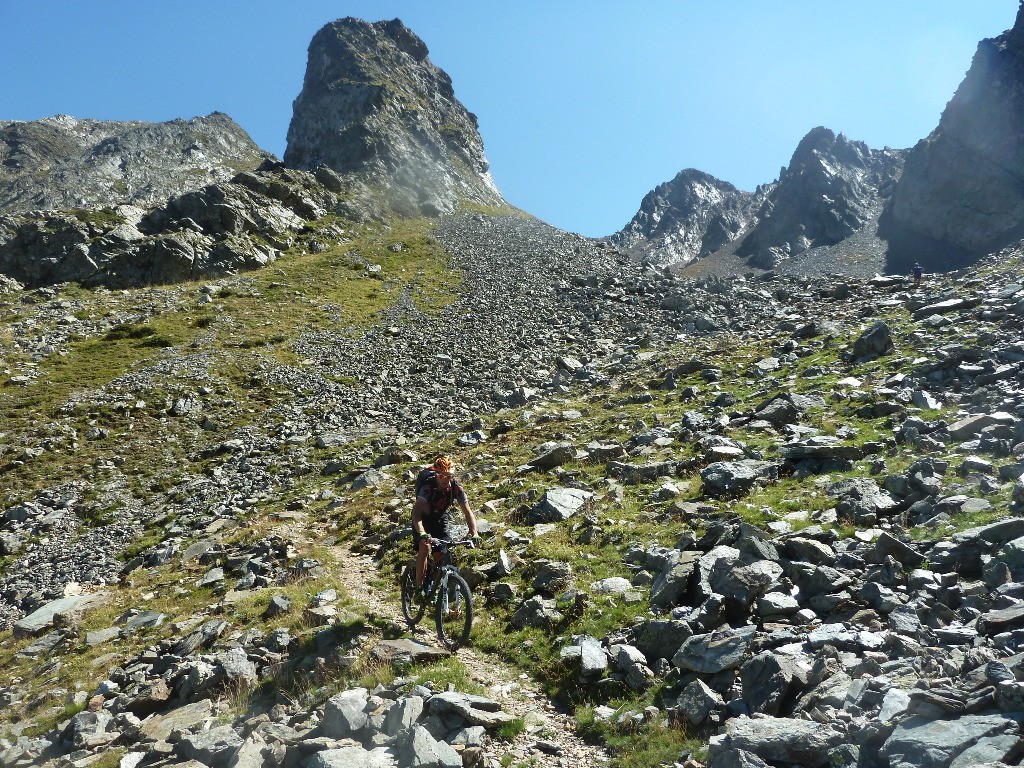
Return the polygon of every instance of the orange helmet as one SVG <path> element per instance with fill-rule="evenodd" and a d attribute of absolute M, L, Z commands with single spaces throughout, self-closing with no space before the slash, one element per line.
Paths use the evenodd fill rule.
<path fill-rule="evenodd" d="M 433 463 L 433 469 L 436 473 L 441 474 L 454 475 L 454 464 L 451 459 L 445 456 L 438 456 Z"/>

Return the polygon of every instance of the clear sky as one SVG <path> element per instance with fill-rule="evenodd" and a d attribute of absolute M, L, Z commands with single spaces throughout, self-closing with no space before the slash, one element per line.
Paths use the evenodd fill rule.
<path fill-rule="evenodd" d="M 608 235 L 628 223 L 648 190 L 691 166 L 748 190 L 775 179 L 803 135 L 820 124 L 874 147 L 910 147 L 931 131 L 969 66 L 979 40 L 997 35 L 1014 24 L 1018 0 L 812 0 L 648 0 L 629 4 L 607 0 L 332 0 L 174 0 L 0 0 L 0 120 L 31 120 L 62 113 L 81 118 L 160 121 L 226 111 L 266 150 L 283 157 L 293 102 L 301 89 L 308 43 L 320 26 L 347 15 L 371 21 L 399 17 L 427 43 L 432 61 L 451 75 L 457 97 L 477 116 L 494 179 L 508 201 L 561 228 L 593 236 Z"/>

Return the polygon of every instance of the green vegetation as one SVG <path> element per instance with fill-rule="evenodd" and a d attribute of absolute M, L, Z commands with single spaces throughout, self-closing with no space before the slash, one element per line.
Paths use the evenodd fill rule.
<path fill-rule="evenodd" d="M 844 478 L 902 474 L 921 452 L 893 440 L 893 429 L 908 412 L 928 421 L 955 419 L 954 407 L 925 411 L 903 402 L 891 407 L 870 393 L 911 364 L 916 327 L 904 310 L 886 310 L 897 331 L 899 353 L 857 367 L 841 362 L 839 341 L 824 337 L 802 340 L 789 357 L 769 343 L 719 336 L 689 340 L 620 375 L 614 389 L 564 395 L 519 410 L 481 418 L 483 432 L 506 420 L 508 430 L 470 448 L 455 442 L 465 425 L 411 439 L 402 446 L 415 456 L 449 452 L 463 465 L 475 508 L 492 503 L 485 515 L 495 531 L 484 551 L 459 552 L 459 567 L 471 572 L 505 549 L 515 568 L 501 581 L 530 597 L 539 561 L 568 562 L 573 578 L 554 595 L 561 618 L 550 627 L 515 629 L 510 623 L 519 601 L 500 603 L 485 584 L 478 587 L 472 646 L 527 671 L 548 694 L 576 708 L 580 730 L 616 751 L 615 768 L 670 764 L 686 751 L 702 758 L 700 742 L 684 729 L 643 713 L 679 693 L 662 681 L 639 693 L 607 679 L 602 686 L 584 683 L 559 653 L 578 634 L 599 638 L 650 616 L 645 583 L 626 598 L 593 594 L 591 583 L 613 576 L 634 576 L 623 560 L 631 545 L 672 547 L 686 533 L 700 535 L 719 519 L 785 525 L 795 530 L 835 517 L 828 485 Z M 8 503 L 32 498 L 38 490 L 73 483 L 90 486 L 75 510 L 86 527 L 107 525 L 127 500 L 164 508 L 186 497 L 192 480 L 216 476 L 226 459 L 222 444 L 242 428 L 272 430 L 284 424 L 298 393 L 274 374 L 301 370 L 353 391 L 360 382 L 307 357 L 318 332 L 355 335 L 380 322 L 382 312 L 407 295 L 422 312 L 438 312 L 457 299 L 461 286 L 426 220 L 359 226 L 329 216 L 308 226 L 285 256 L 261 272 L 168 288 L 114 292 L 59 286 L 62 313 L 78 320 L 60 354 L 41 354 L 15 346 L 15 333 L 0 333 L 5 367 L 29 379 L 0 385 L 0 470 Z M 320 474 L 323 466 L 361 467 L 392 438 L 371 434 L 342 448 L 282 447 L 258 458 L 283 481 L 238 517 L 239 528 L 218 534 L 224 547 L 249 545 L 280 532 L 294 544 L 296 556 L 320 559 L 327 575 L 230 595 L 230 578 L 219 586 L 196 586 L 209 564 L 180 561 L 129 572 L 108 603 L 85 614 L 70 646 L 48 659 L 15 658 L 28 643 L 0 634 L 0 662 L 26 691 L 26 702 L 57 688 L 90 690 L 106 673 L 100 657 L 115 652 L 119 663 L 173 635 L 202 610 L 229 623 L 228 634 L 287 628 L 299 641 L 294 657 L 314 656 L 319 624 L 307 611 L 312 595 L 337 585 L 336 550 L 322 540 L 354 541 L 361 537 L 382 555 L 380 575 L 368 582 L 397 603 L 397 573 L 409 553 L 388 539 L 405 521 L 404 488 L 351 490 L 348 473 Z M 712 420 L 750 456 L 779 459 L 781 436 L 750 416 L 762 403 L 787 392 L 820 399 L 800 416 L 801 424 L 853 446 L 872 445 L 873 462 L 858 460 L 813 477 L 784 476 L 737 499 L 704 499 L 699 472 L 708 459 L 683 428 L 692 411 Z M 282 673 L 251 691 L 226 691 L 234 716 L 285 693 L 312 706 L 344 687 L 390 685 L 400 673 L 407 681 L 485 693 L 459 658 L 398 671 L 365 653 L 365 644 L 350 658 Z M 562 441 L 581 447 L 595 441 L 623 450 L 615 461 L 634 466 L 668 464 L 661 476 L 620 476 L 604 461 L 572 460 L 549 472 L 523 470 L 544 443 Z M 594 491 L 594 505 L 545 534 L 525 524 L 524 513 L 547 489 L 569 484 Z M 339 595 L 337 638 L 396 636 L 392 617 L 371 616 L 358 596 Z M 165 624 L 91 648 L 82 639 L 88 631 L 107 628 L 133 608 L 166 613 Z M 139 532 L 122 556 L 127 563 L 158 545 L 176 523 L 170 512 Z M 28 292 L 17 300 L 0 299 L 0 313 L 12 323 L 30 318 L 46 297 Z M 959 529 L 1005 516 L 1010 490 L 988 493 L 992 509 L 952 519 Z M 719 382 L 706 381 L 700 372 L 676 375 L 676 390 L 661 389 L 665 374 L 693 358 L 721 369 Z M 35 732 L 46 731 L 71 711 L 21 707 L 6 719 L 32 719 Z M 640 424 L 665 428 L 668 440 L 635 446 Z M 278 594 L 291 600 L 291 609 L 271 619 L 264 618 L 269 601 Z M 840 518 L 824 523 L 842 537 L 854 534 L 853 522 Z M 419 459 L 388 468 L 395 479 L 414 473 Z M 528 725 L 515 719 L 497 737 L 514 740 Z M 762 372 L 755 363 L 769 356 L 782 358 L 778 370 Z M 60 332 L 59 320 L 40 320 L 38 335 Z M 464 208 L 489 215 L 515 213 L 468 204 Z M 594 715 L 597 705 L 610 705 L 616 713 L 605 720 Z M 179 400 L 199 400 L 199 410 L 175 409 Z M 108 483 L 127 489 L 128 500 L 106 492 Z M 280 513 L 295 509 L 303 516 L 293 522 Z M 309 472 L 284 473 L 301 462 Z M 922 537 L 946 533 L 914 529 Z M 839 384 L 852 375 L 863 384 Z"/>

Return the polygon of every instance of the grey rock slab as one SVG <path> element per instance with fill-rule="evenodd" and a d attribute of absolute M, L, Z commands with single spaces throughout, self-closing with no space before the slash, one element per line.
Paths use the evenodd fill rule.
<path fill-rule="evenodd" d="M 488 698 L 469 694 L 454 692 L 434 694 L 427 702 L 428 711 L 433 715 L 441 715 L 454 714 L 458 715 L 471 725 L 478 725 L 488 728 L 499 727 L 513 721 L 513 716 L 502 711 L 498 702 Z"/>
<path fill-rule="evenodd" d="M 844 444 L 840 438 L 829 436 L 814 436 L 806 439 L 788 442 L 782 445 L 780 450 L 781 456 L 795 461 L 805 459 L 845 459 L 856 460 L 862 458 L 864 452 L 862 447 Z"/>
<path fill-rule="evenodd" d="M 371 468 L 358 476 L 352 481 L 352 490 L 359 490 L 365 488 L 379 488 L 388 487 L 394 484 L 394 479 L 386 473 L 376 468 Z"/>
<path fill-rule="evenodd" d="M 308 768 L 398 768 L 399 764 L 394 750 L 383 747 L 367 750 L 357 746 L 350 746 L 319 751 L 308 762 Z"/>
<path fill-rule="evenodd" d="M 887 722 L 906 711 L 910 704 L 911 699 L 908 693 L 898 688 L 892 688 L 884 695 L 878 715 L 878 719 L 883 722 Z"/>
<path fill-rule="evenodd" d="M 746 565 L 719 562 L 713 570 L 710 581 L 713 592 L 721 594 L 732 609 L 746 610 L 756 599 L 774 585 L 783 574 L 783 566 L 768 560 L 760 560 Z"/>
<path fill-rule="evenodd" d="M 824 624 L 809 633 L 807 639 L 813 648 L 817 649 L 826 645 L 843 646 L 854 645 L 857 640 L 857 632 L 847 629 L 843 624 Z"/>
<path fill-rule="evenodd" d="M 228 760 L 226 768 L 264 768 L 265 761 L 268 753 L 267 743 L 259 733 L 254 733 L 246 737 L 243 743 Z"/>
<path fill-rule="evenodd" d="M 594 493 L 574 488 L 556 487 L 546 491 L 537 504 L 526 514 L 526 522 L 530 525 L 559 522 L 569 519 L 585 508 L 590 503 Z"/>
<path fill-rule="evenodd" d="M 175 753 L 187 759 L 194 759 L 213 768 L 226 765 L 231 757 L 243 745 L 243 738 L 230 726 L 225 725 L 185 736 L 175 745 Z"/>
<path fill-rule="evenodd" d="M 110 641 L 119 638 L 121 634 L 120 628 L 116 627 L 111 627 L 103 629 L 91 631 L 87 632 L 85 638 L 86 644 L 90 646 L 96 646 Z"/>
<path fill-rule="evenodd" d="M 885 321 L 879 320 L 866 329 L 853 343 L 851 351 L 852 357 L 856 359 L 874 357 L 885 354 L 894 349 L 894 344 L 889 326 Z"/>
<path fill-rule="evenodd" d="M 217 655 L 217 662 L 222 669 L 227 683 L 239 690 L 247 689 L 255 685 L 258 679 L 256 664 L 248 658 L 244 650 L 240 648 L 233 648 L 225 652 Z"/>
<path fill-rule="evenodd" d="M 610 577 L 596 582 L 592 582 L 590 586 L 591 592 L 596 594 L 617 595 L 623 594 L 631 589 L 632 585 L 630 581 L 622 577 Z"/>
<path fill-rule="evenodd" d="M 406 736 L 396 748 L 399 764 L 413 768 L 462 768 L 463 764 L 461 755 L 448 743 L 436 740 L 432 734 L 424 726 L 416 724 L 408 731 Z"/>
<path fill-rule="evenodd" d="M 16 658 L 37 658 L 49 654 L 61 645 L 67 637 L 66 633 L 55 630 L 38 637 L 15 654 Z"/>
<path fill-rule="evenodd" d="M 1015 580 L 1019 580 L 1024 579 L 1024 537 L 1020 537 L 1005 543 L 996 555 L 996 559 L 1005 564 L 1009 569 Z"/>
<path fill-rule="evenodd" d="M 594 679 L 600 677 L 608 667 L 608 658 L 599 640 L 591 637 L 582 637 L 579 643 L 581 650 L 581 675 L 588 679 Z"/>
<path fill-rule="evenodd" d="M 1007 608 L 990 611 L 983 614 L 978 621 L 979 628 L 985 635 L 993 635 L 1024 627 L 1024 602 Z"/>
<path fill-rule="evenodd" d="M 913 605 L 902 605 L 897 607 L 887 616 L 887 621 L 890 628 L 896 633 L 913 637 L 917 636 L 922 631 L 922 625 L 916 609 Z"/>
<path fill-rule="evenodd" d="M 694 671 L 700 673 L 714 673 L 739 666 L 756 632 L 756 627 L 750 626 L 737 629 L 729 629 L 701 635 L 695 635 L 687 639 L 672 658 L 672 664 L 681 669 Z"/>
<path fill-rule="evenodd" d="M 807 672 L 796 659 L 768 651 L 764 651 L 742 665 L 740 675 L 744 700 L 752 711 L 770 715 L 777 715 L 783 702 L 790 693 L 795 680 L 801 688 L 807 681 Z"/>
<path fill-rule="evenodd" d="M 697 679 L 689 683 L 678 697 L 676 706 L 692 725 L 699 725 L 705 721 L 710 713 L 724 704 L 722 697 L 715 691 L 709 687 L 701 680 Z"/>
<path fill-rule="evenodd" d="M 330 698 L 325 705 L 321 728 L 325 736 L 336 739 L 347 738 L 359 738 L 359 734 L 367 724 L 368 718 L 366 710 L 368 698 L 366 688 L 356 688 L 338 694 Z"/>
<path fill-rule="evenodd" d="M 481 726 L 472 726 L 460 729 L 449 735 L 445 740 L 452 745 L 462 745 L 472 747 L 483 747 L 487 742 L 486 729 Z"/>
<path fill-rule="evenodd" d="M 24 638 L 39 634 L 53 626 L 58 617 L 65 617 L 97 607 L 110 598 L 108 593 L 99 592 L 66 596 L 47 603 L 15 623 L 12 629 L 15 638 Z"/>
<path fill-rule="evenodd" d="M 195 703 L 188 704 L 165 713 L 152 715 L 141 723 L 140 731 L 145 738 L 152 741 L 165 741 L 173 730 L 186 730 L 197 724 L 209 719 L 212 715 L 212 702 L 208 700 L 203 700 Z"/>
<path fill-rule="evenodd" d="M 563 614 L 557 610 L 555 599 L 546 599 L 539 595 L 535 595 L 525 601 L 515 612 L 510 620 L 513 628 L 522 629 L 529 626 L 547 628 L 553 626 L 563 619 Z"/>
<path fill-rule="evenodd" d="M 397 701 L 389 707 L 385 716 L 382 731 L 389 736 L 394 736 L 412 726 L 424 711 L 424 700 L 418 696 L 406 696 Z"/>
<path fill-rule="evenodd" d="M 723 750 L 717 746 L 725 739 L 725 735 L 712 737 L 711 742 L 717 747 L 713 750 L 709 750 L 709 761 L 706 768 L 773 768 L 757 756 L 744 750 L 734 749 Z"/>
<path fill-rule="evenodd" d="M 450 654 L 442 649 L 424 644 L 410 639 L 383 640 L 374 647 L 372 654 L 375 658 L 389 662 L 399 659 L 407 659 L 417 664 L 429 663 L 447 658 Z"/>
<path fill-rule="evenodd" d="M 981 430 L 989 426 L 1003 422 L 1008 419 L 1014 419 L 1008 414 L 993 413 L 968 416 L 955 422 L 946 428 L 953 440 L 963 441 L 980 434 Z"/>
<path fill-rule="evenodd" d="M 919 715 L 911 717 L 899 723 L 880 751 L 882 756 L 887 759 L 891 768 L 948 768 L 954 759 L 983 738 L 1000 734 L 1018 725 L 1024 715 L 1018 714 L 994 714 L 990 715 L 967 715 L 950 719 L 934 719 Z"/>
<path fill-rule="evenodd" d="M 632 644 L 636 646 L 648 660 L 660 659 L 670 659 L 677 652 L 684 641 L 693 634 L 691 627 L 687 622 L 676 620 L 650 620 L 633 627 L 631 634 Z"/>
<path fill-rule="evenodd" d="M 575 459 L 576 455 L 576 448 L 570 443 L 561 443 L 553 445 L 548 445 L 544 446 L 542 452 L 529 461 L 530 465 L 537 469 L 544 470 L 549 470 L 559 466 Z"/>
<path fill-rule="evenodd" d="M 777 472 L 777 466 L 770 462 L 749 459 L 735 462 L 717 462 L 710 464 L 700 472 L 704 493 L 713 497 L 730 497 L 742 495 L 751 490 L 757 482 L 773 478 Z"/>
<path fill-rule="evenodd" d="M 717 766 L 723 752 L 737 749 L 752 753 L 770 763 L 798 764 L 804 766 L 828 766 L 830 751 L 843 743 L 847 738 L 845 734 L 827 724 L 786 718 L 766 717 L 754 719 L 739 717 L 728 721 L 724 738 L 713 741 L 708 757 L 708 766 Z"/>
<path fill-rule="evenodd" d="M 135 614 L 126 621 L 124 631 L 129 634 L 135 631 L 142 629 L 158 627 L 167 619 L 166 614 L 155 611 L 148 610 Z"/>
<path fill-rule="evenodd" d="M 700 552 L 694 551 L 679 552 L 674 550 L 669 556 L 663 569 L 652 582 L 650 602 L 654 606 L 666 607 L 675 605 L 688 590 L 698 562 L 702 556 Z"/>
<path fill-rule="evenodd" d="M 790 616 L 800 610 L 799 602 L 793 597 L 787 594 L 775 592 L 770 592 L 758 598 L 756 606 L 756 613 L 759 617 L 764 618 L 782 616 Z"/>
<path fill-rule="evenodd" d="M 77 749 L 87 745 L 92 737 L 105 732 L 112 719 L 110 713 L 102 710 L 96 711 L 86 711 L 80 712 L 73 716 L 61 735 L 62 739 L 70 743 Z"/>
<path fill-rule="evenodd" d="M 1019 759 L 1021 748 L 1021 739 L 1016 733 L 1003 733 L 982 738 L 955 757 L 950 764 L 949 768 L 974 768 L 985 763 L 1010 762 Z"/>

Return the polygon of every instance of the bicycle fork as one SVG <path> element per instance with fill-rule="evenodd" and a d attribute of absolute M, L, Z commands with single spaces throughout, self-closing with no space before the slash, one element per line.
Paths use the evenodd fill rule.
<path fill-rule="evenodd" d="M 442 611 L 445 616 L 449 615 L 451 610 L 450 602 L 450 593 L 448 585 L 449 576 L 451 572 L 450 568 L 445 568 L 442 573 L 438 586 L 441 591 L 440 598 L 442 601 Z M 459 599 L 459 594 L 456 589 L 454 598 L 457 607 Z"/>

